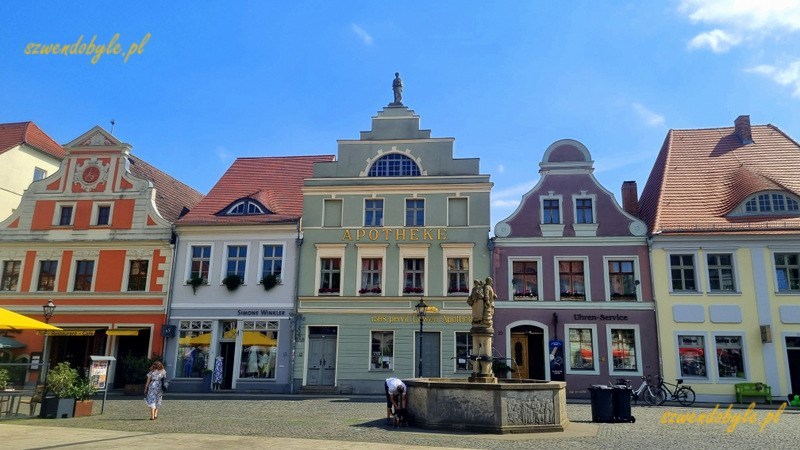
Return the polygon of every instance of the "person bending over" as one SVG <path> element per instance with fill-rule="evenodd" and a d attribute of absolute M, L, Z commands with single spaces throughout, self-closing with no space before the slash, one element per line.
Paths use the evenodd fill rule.
<path fill-rule="evenodd" d="M 405 409 L 407 402 L 407 387 L 399 378 L 388 378 L 385 383 L 385 388 L 387 400 L 387 420 L 392 420 L 392 408 L 398 409 L 401 408 Z"/>

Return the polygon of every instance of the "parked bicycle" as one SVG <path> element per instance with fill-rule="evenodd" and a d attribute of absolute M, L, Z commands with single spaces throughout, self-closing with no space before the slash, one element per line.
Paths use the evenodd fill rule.
<path fill-rule="evenodd" d="M 695 393 L 691 387 L 687 385 L 683 385 L 683 379 L 678 378 L 675 384 L 665 382 L 663 378 L 659 376 L 659 382 L 658 387 L 662 392 L 663 397 L 659 405 L 663 404 L 667 399 L 668 396 L 671 401 L 676 401 L 683 406 L 691 406 L 695 401 Z M 673 386 L 672 390 L 666 386 Z"/>
<path fill-rule="evenodd" d="M 638 403 L 638 399 L 641 397 L 645 402 L 647 404 L 651 406 L 657 406 L 661 404 L 665 401 L 665 393 L 656 385 L 650 385 L 649 376 L 642 376 L 642 383 L 638 388 L 632 391 L 632 397 L 634 404 Z M 624 385 L 630 388 L 629 380 L 620 378 L 616 381 L 618 385 Z"/>

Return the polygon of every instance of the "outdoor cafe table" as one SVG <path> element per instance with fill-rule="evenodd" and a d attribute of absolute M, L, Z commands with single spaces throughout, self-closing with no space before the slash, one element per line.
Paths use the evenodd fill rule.
<path fill-rule="evenodd" d="M 22 390 L 0 390 L 0 417 L 4 416 L 8 417 L 12 415 L 12 413 L 16 414 L 19 408 L 21 398 L 26 395 L 30 395 L 30 393 Z"/>

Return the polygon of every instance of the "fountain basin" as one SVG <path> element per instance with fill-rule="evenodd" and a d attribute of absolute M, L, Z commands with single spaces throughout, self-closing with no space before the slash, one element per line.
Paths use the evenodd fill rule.
<path fill-rule="evenodd" d="M 424 428 L 457 430 L 500 434 L 563 431 L 569 423 L 566 412 L 566 382 L 511 379 L 502 379 L 495 383 L 472 383 L 465 379 L 445 378 L 416 378 L 403 381 L 408 387 L 408 407 L 414 416 L 414 423 Z"/>

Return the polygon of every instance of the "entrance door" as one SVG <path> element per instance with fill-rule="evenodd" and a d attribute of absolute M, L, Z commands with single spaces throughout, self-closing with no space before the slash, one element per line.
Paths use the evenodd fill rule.
<path fill-rule="evenodd" d="M 545 356 L 547 352 L 545 345 L 544 332 L 541 328 L 529 325 L 513 328 L 511 334 L 511 365 L 520 375 L 515 374 L 514 378 L 524 378 L 540 380 L 546 380 Z"/>
<path fill-rule="evenodd" d="M 232 381 L 233 381 L 234 368 L 235 352 L 236 346 L 235 342 L 220 342 L 220 352 L 219 356 L 223 356 L 223 381 L 220 387 L 222 389 L 233 389 Z"/>
<path fill-rule="evenodd" d="M 309 347 L 307 361 L 307 386 L 335 386 L 337 341 L 337 331 L 336 327 L 310 327 L 309 332 Z"/>
<path fill-rule="evenodd" d="M 125 384 L 124 372 L 121 368 L 121 363 L 123 358 L 129 355 L 136 357 L 146 357 L 149 349 L 150 341 L 149 333 L 140 330 L 140 335 L 134 336 L 116 336 L 117 343 L 115 371 L 113 388 L 123 388 Z"/>
<path fill-rule="evenodd" d="M 423 332 L 422 339 L 422 371 L 421 376 L 426 377 L 437 378 L 441 376 L 441 369 L 440 365 L 441 361 L 440 348 L 440 332 Z M 416 357 L 414 361 L 414 374 L 418 374 L 420 353 L 419 344 L 419 332 L 415 332 L 415 353 Z"/>
<path fill-rule="evenodd" d="M 785 337 L 786 345 L 787 358 L 789 369 L 789 383 L 790 393 L 796 395 L 800 395 L 800 337 L 789 337 Z"/>

